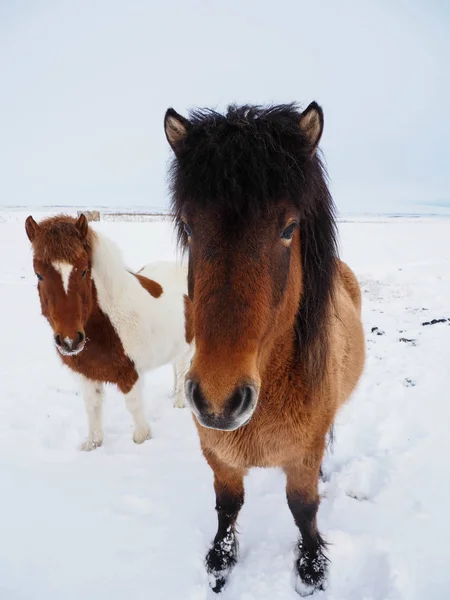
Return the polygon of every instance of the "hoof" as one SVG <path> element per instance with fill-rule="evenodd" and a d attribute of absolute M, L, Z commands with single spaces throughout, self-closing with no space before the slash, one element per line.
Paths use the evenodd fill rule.
<path fill-rule="evenodd" d="M 136 444 L 141 444 L 147 440 L 151 439 L 151 432 L 150 427 L 148 427 L 144 429 L 137 429 L 133 435 L 133 439 Z"/>
<path fill-rule="evenodd" d="M 213 592 L 218 593 L 222 590 L 225 585 L 229 575 L 237 560 L 237 541 L 233 531 L 228 531 L 226 536 L 214 545 L 208 553 L 206 557 L 206 565 L 208 576 L 209 584 Z"/>
<path fill-rule="evenodd" d="M 94 450 L 98 448 L 102 445 L 102 439 L 94 439 L 88 438 L 81 444 L 80 449 L 82 451 L 90 451 Z"/>
<path fill-rule="evenodd" d="M 206 558 L 206 561 L 209 585 L 213 592 L 220 593 L 225 585 L 230 572 L 235 563 L 235 561 L 226 564 L 225 561 L 220 561 L 215 548 L 212 548 L 209 552 Z M 222 562 L 222 567 L 221 569 L 218 562 Z"/>
<path fill-rule="evenodd" d="M 327 584 L 326 580 L 318 587 L 308 584 L 302 581 L 298 575 L 296 578 L 295 589 L 299 596 L 303 597 L 307 597 L 312 596 L 315 592 L 319 591 L 323 591 L 327 589 Z"/>
<path fill-rule="evenodd" d="M 220 593 L 225 585 L 226 581 L 226 577 L 224 577 L 218 574 L 209 573 L 208 575 L 208 579 L 211 590 L 215 593 Z"/>
<path fill-rule="evenodd" d="M 295 588 L 301 597 L 309 597 L 317 591 L 322 591 L 326 590 L 327 586 L 328 559 L 323 553 L 320 547 L 316 551 L 302 550 L 300 546 L 300 557 L 296 562 L 296 579 Z"/>

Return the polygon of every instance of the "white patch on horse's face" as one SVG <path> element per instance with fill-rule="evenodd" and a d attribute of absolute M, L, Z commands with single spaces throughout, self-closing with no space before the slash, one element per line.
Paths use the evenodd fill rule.
<path fill-rule="evenodd" d="M 56 271 L 60 273 L 62 280 L 64 290 L 67 295 L 68 292 L 69 282 L 73 267 L 70 263 L 64 262 L 53 262 L 52 265 Z"/>

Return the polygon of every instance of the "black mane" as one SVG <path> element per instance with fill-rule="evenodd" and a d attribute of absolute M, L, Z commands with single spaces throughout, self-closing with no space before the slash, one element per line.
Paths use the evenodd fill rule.
<path fill-rule="evenodd" d="M 236 219 L 258 214 L 284 200 L 292 202 L 301 214 L 300 231 L 304 289 L 297 317 L 297 331 L 300 355 L 314 380 L 321 379 L 327 356 L 327 319 L 332 295 L 337 255 L 336 226 L 334 205 L 327 186 L 326 173 L 317 152 L 311 157 L 310 141 L 299 126 L 301 113 L 295 103 L 264 108 L 256 106 L 230 106 L 225 115 L 206 109 L 191 112 L 185 137 L 177 148 L 171 171 L 172 206 L 179 229 L 180 242 L 184 242 L 180 218 L 184 203 L 188 200 L 195 204 L 214 206 L 231 214 Z"/>

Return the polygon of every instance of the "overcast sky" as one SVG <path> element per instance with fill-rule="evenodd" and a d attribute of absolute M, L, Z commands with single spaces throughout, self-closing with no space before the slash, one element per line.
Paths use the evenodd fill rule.
<path fill-rule="evenodd" d="M 263 104 L 296 101 L 305 107 L 313 98 L 324 107 L 325 125 L 322 147 L 327 163 L 335 199 L 341 211 L 417 210 L 417 203 L 450 203 L 449 139 L 450 135 L 450 8 L 447 0 L 229 0 L 225 1 L 175 0 L 157 2 L 132 0 L 0 0 L 0 205 L 42 205 L 63 204 L 160 207 L 167 203 L 166 169 L 170 154 L 163 130 L 163 115 L 169 105 L 184 114 L 193 106 L 223 108 L 230 102 Z"/>

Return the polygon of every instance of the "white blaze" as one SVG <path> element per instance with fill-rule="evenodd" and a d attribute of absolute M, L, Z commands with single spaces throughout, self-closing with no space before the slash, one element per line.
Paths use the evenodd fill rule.
<path fill-rule="evenodd" d="M 55 269 L 55 270 L 59 272 L 61 276 L 64 290 L 67 295 L 68 291 L 69 283 L 73 267 L 70 263 L 64 262 L 53 262 L 52 265 Z"/>

